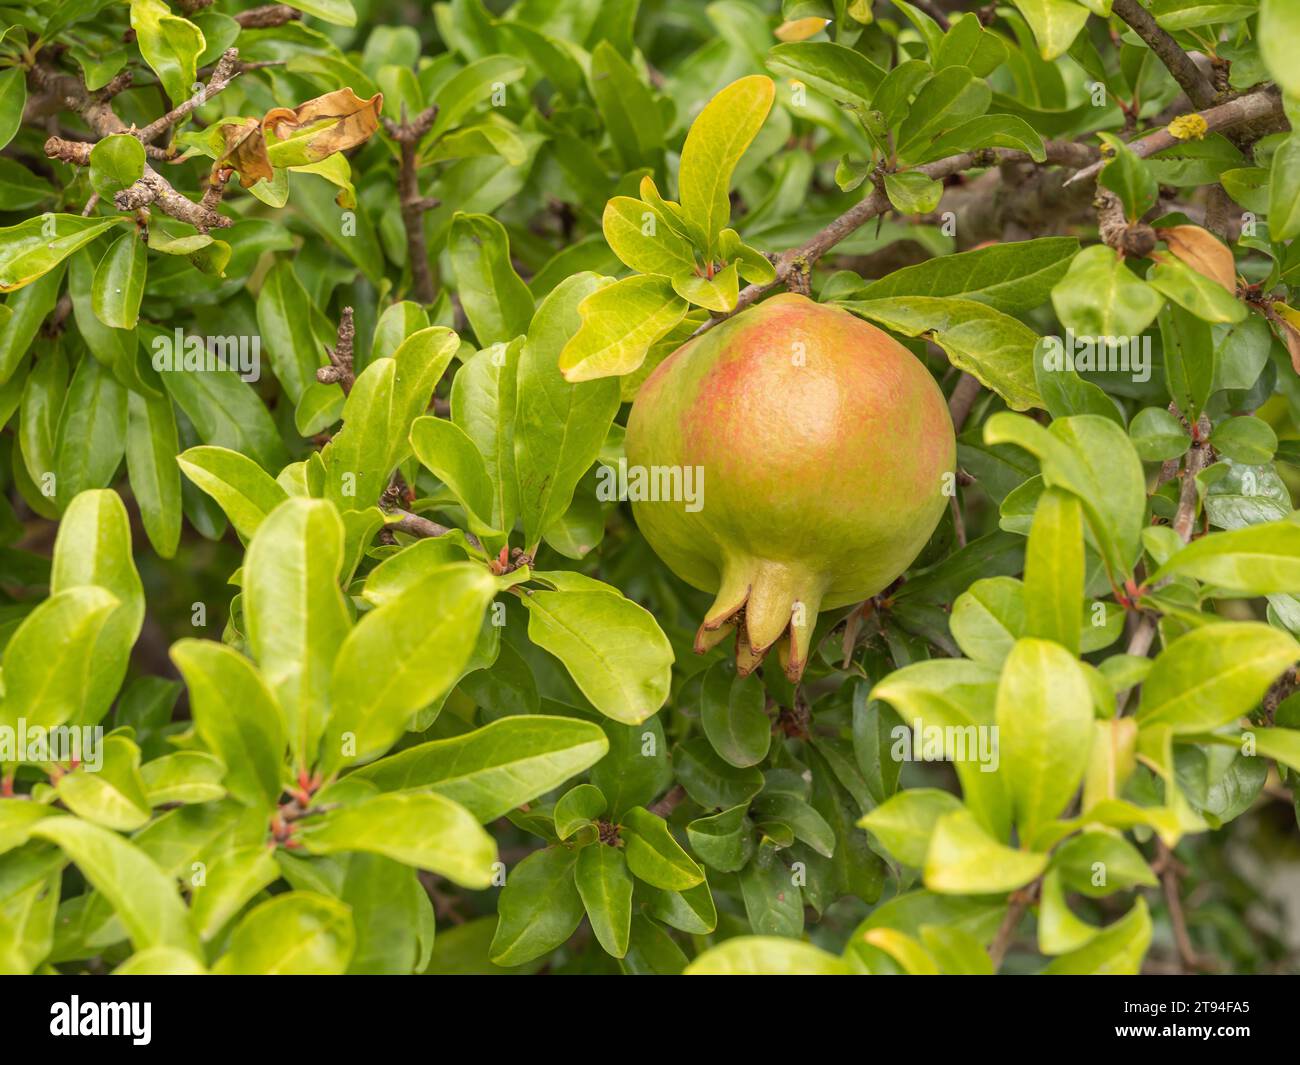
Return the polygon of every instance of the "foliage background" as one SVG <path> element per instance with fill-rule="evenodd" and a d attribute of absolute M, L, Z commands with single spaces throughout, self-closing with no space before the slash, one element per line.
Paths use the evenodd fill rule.
<path fill-rule="evenodd" d="M 1152 1 L 1048 0 L 1001 5 L 776 0 L 458 0 L 430 5 L 340 0 L 274 5 L 75 1 L 0 8 L 0 261 L 9 293 L 0 312 L 0 577 L 6 724 L 53 706 L 60 720 L 116 727 L 115 761 L 94 779 L 68 765 L 8 765 L 0 822 L 0 960 L 9 971 L 426 971 L 671 972 L 731 941 L 697 967 L 735 970 L 981 970 L 988 946 L 1007 972 L 1037 971 L 1054 955 L 1080 971 L 1292 971 L 1300 944 L 1292 650 L 1299 551 L 1289 531 L 1299 434 L 1300 313 L 1290 310 L 1300 171 L 1285 115 L 1300 21 L 1287 0 Z M 898 594 L 822 619 L 822 652 L 797 691 L 773 669 L 745 684 L 690 648 L 708 598 L 675 580 L 639 537 L 627 506 L 597 501 L 592 462 L 616 457 L 635 381 L 693 330 L 780 282 L 889 324 L 936 373 L 960 422 L 958 499 Z M 967 601 L 963 633 L 955 601 L 977 580 L 1025 576 L 1031 602 L 1084 602 L 1069 573 L 1024 572 L 1041 459 L 1065 531 L 1060 557 L 1087 559 L 1086 593 L 1103 606 L 1108 643 L 1083 648 L 1095 676 L 1072 664 L 1037 676 L 1049 755 L 1062 691 L 1100 680 L 1112 703 L 1144 675 L 1131 659 L 1216 622 L 1264 643 L 1182 666 L 1186 689 L 1244 662 L 1249 681 L 1195 700 L 1175 747 L 1153 743 L 1122 794 L 1148 813 L 1121 854 L 1098 849 L 1122 874 L 1109 892 L 1006 874 L 1005 851 L 972 851 L 981 876 L 941 891 L 925 860 L 939 810 L 909 808 L 892 836 L 856 826 L 897 790 L 962 790 L 949 764 L 909 764 L 892 774 L 879 746 L 908 702 L 868 696 L 894 670 L 1011 636 L 1080 639 Z M 601 226 L 611 198 L 675 194 L 686 132 L 717 92 L 755 74 L 775 79 L 776 102 L 731 179 L 731 223 L 753 253 L 739 279 L 684 292 Z M 435 385 L 382 385 L 444 422 L 491 392 L 488 429 L 460 420 L 477 451 L 515 412 L 485 359 L 457 398 L 476 352 L 493 352 L 540 396 L 561 397 L 586 438 L 558 514 L 501 504 L 502 471 L 431 427 L 427 450 L 354 397 L 350 453 L 337 441 L 346 385 L 389 358 Z M 376 753 L 438 741 L 465 743 L 474 783 L 449 786 L 449 766 L 434 766 L 394 805 L 389 783 L 319 785 L 340 767 L 293 729 L 345 701 L 376 726 Z M 1155 336 L 1151 379 L 1035 372 L 1035 339 L 1075 332 Z M 263 376 L 151 374 L 149 345 L 172 332 L 262 338 Z M 442 524 L 455 528 L 408 573 L 390 568 L 390 609 L 338 679 L 329 636 L 294 623 L 338 614 L 340 634 L 385 600 L 361 579 Z M 622 306 L 635 322 L 667 322 L 648 339 L 609 313 L 617 344 L 569 346 L 582 272 L 645 282 Z M 1142 583 L 1182 545 L 1158 534 L 1117 550 L 1129 587 L 1103 572 L 1106 532 L 1130 522 L 1209 540 L 1260 525 L 1260 540 L 1229 542 L 1161 587 Z M 260 188 L 239 187 L 263 162 L 254 145 L 220 132 L 348 87 L 355 127 L 291 117 Z M 1088 476 L 1056 475 L 1025 428 L 984 431 L 1009 406 L 1047 422 L 1083 415 L 1118 427 L 1070 441 Z M 543 650 L 512 585 L 540 538 L 531 591 L 607 642 L 595 667 L 562 641 Z M 147 159 L 119 133 L 101 157 L 77 148 L 129 126 L 146 128 L 214 74 L 230 46 L 246 66 L 213 97 L 156 132 Z M 1218 116 L 1147 163 L 1122 143 L 1249 97 L 1259 112 Z M 1213 232 L 1232 249 L 1225 287 L 1221 251 L 1196 235 L 1162 287 L 1140 281 L 1174 224 Z M 469 739 L 523 711 L 572 721 L 571 736 L 521 733 L 485 752 Z M 1055 237 L 962 272 L 895 273 L 974 249 Z M 163 174 L 190 206 L 148 195 L 148 249 L 132 224 L 144 164 Z M 1286 733 L 1266 758 L 1237 755 L 1234 722 L 1243 717 Z M 743 731 L 761 769 L 724 762 L 703 718 Z M 554 460 L 556 425 L 513 423 L 516 453 Z M 995 308 L 961 335 L 950 330 L 967 307 L 865 304 L 925 295 Z M 1106 510 L 1140 456 L 1146 511 Z M 172 650 L 195 637 L 247 651 L 265 676 L 202 650 Z M 328 576 L 345 542 L 357 577 L 346 603 Z M 910 99 L 944 67 L 967 72 L 944 97 Z M 533 308 L 559 290 L 565 325 L 541 333 Z M 1104 138 L 1114 151 L 1100 184 L 1066 179 L 1096 161 Z M 344 541 L 340 473 L 363 485 Z M 494 596 L 508 605 L 499 645 L 480 621 Z M 494 846 L 514 881 L 487 884 L 480 859 Z M 698 822 L 722 808 L 740 810 L 710 844 Z M 594 379 L 578 394 L 555 367 L 566 359 Z M 559 576 L 581 571 L 649 610 Z M 612 675 L 630 699 L 593 693 Z M 369 693 L 394 676 L 406 699 Z M 611 821 L 623 825 L 622 847 L 604 848 Z"/>

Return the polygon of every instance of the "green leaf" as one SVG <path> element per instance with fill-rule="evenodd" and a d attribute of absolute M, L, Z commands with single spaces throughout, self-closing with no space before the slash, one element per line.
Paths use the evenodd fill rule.
<path fill-rule="evenodd" d="M 943 187 L 941 183 L 930 178 L 919 171 L 912 170 L 885 174 L 884 181 L 886 193 L 893 207 L 904 214 L 928 214 L 936 209 L 943 194 Z"/>
<path fill-rule="evenodd" d="M 732 83 L 713 97 L 692 123 L 682 150 L 678 179 L 680 200 L 684 219 L 705 251 L 706 260 L 712 261 L 719 236 L 730 218 L 729 194 L 733 171 L 766 120 L 775 97 L 775 86 L 771 79 L 760 75 L 751 75 Z"/>
<path fill-rule="evenodd" d="M 532 555 L 544 532 L 567 511 L 577 484 L 597 457 L 619 405 L 619 384 L 613 380 L 569 383 L 557 368 L 560 352 L 582 324 L 577 306 L 603 283 L 596 275 L 581 273 L 566 279 L 543 300 L 533 319 L 520 357 L 514 431 L 514 455 L 526 548 Z"/>
<path fill-rule="evenodd" d="M 1145 461 L 1164 461 L 1182 456 L 1190 445 L 1190 436 L 1177 417 L 1162 407 L 1143 407 L 1133 418 L 1129 426 L 1129 435 L 1140 457 Z"/>
<path fill-rule="evenodd" d="M 59 777 L 55 788 L 62 803 L 77 816 L 105 828 L 126 832 L 140 828 L 150 820 L 150 805 L 140 773 L 140 749 L 123 735 L 111 735 L 100 743 L 99 766 L 93 771 L 87 766 L 80 767 Z"/>
<path fill-rule="evenodd" d="M 189 804 L 211 802 L 225 797 L 226 789 L 221 782 L 226 768 L 218 758 L 200 751 L 179 751 L 152 760 L 141 767 L 141 776 L 149 805 L 154 807 L 172 803 Z"/>
<path fill-rule="evenodd" d="M 930 144 L 938 134 L 984 114 L 991 102 L 992 91 L 983 79 L 976 79 L 967 67 L 947 67 L 937 73 L 922 86 L 898 129 L 897 138 L 897 156 L 902 163 L 916 163 L 927 154 Z"/>
<path fill-rule="evenodd" d="M 1094 731 L 1092 701 L 1087 681 L 1075 658 L 1059 645 L 1043 639 L 1019 639 L 1006 660 L 998 688 L 996 711 L 1000 761 L 1010 790 L 1014 812 L 1021 839 L 1032 840 L 1037 830 L 1062 812 L 1081 783 L 1088 764 L 1089 749 Z"/>
<path fill-rule="evenodd" d="M 580 784 L 566 792 L 555 804 L 553 816 L 556 833 L 560 840 L 566 840 L 582 829 L 592 825 L 608 808 L 608 802 L 598 787 L 590 784 Z"/>
<path fill-rule="evenodd" d="M 654 97 L 633 68 L 607 40 L 601 40 L 590 53 L 590 90 L 624 170 L 631 170 L 644 166 L 656 166 L 664 145 L 663 119 Z"/>
<path fill-rule="evenodd" d="M 630 268 L 643 274 L 654 274 L 670 277 L 694 271 L 696 267 L 694 248 L 678 234 L 657 208 L 644 201 L 626 196 L 616 196 L 608 201 L 602 216 L 602 227 L 606 242 L 622 262 Z"/>
<path fill-rule="evenodd" d="M 403 341 L 391 359 L 379 359 L 369 365 L 356 380 L 343 409 L 344 427 L 331 440 L 326 456 L 328 475 L 325 494 L 340 510 L 362 509 L 376 504 L 387 486 L 393 469 L 410 454 L 409 435 L 414 420 L 426 413 L 435 388 L 460 344 L 455 333 L 445 327 L 431 327 L 412 334 Z"/>
<path fill-rule="evenodd" d="M 488 215 L 456 213 L 452 220 L 448 247 L 462 305 L 481 347 L 508 341 L 527 332 L 534 310 L 533 298 L 526 284 L 518 277 L 511 264 L 509 239 L 503 226 Z"/>
<path fill-rule="evenodd" d="M 1071 0 L 1012 0 L 1024 16 L 1032 30 L 1039 47 L 1042 59 L 1053 60 L 1064 54 L 1069 48 L 1088 19 L 1088 10 Z"/>
<path fill-rule="evenodd" d="M 1071 262 L 1067 273 L 1051 290 L 1052 303 L 1062 324 L 1081 337 L 1119 339 L 1139 336 L 1151 325 L 1164 302 L 1162 295 L 1135 275 L 1114 250 L 1104 245 L 1093 245 L 1079 252 Z"/>
<path fill-rule="evenodd" d="M 771 743 L 771 723 L 765 710 L 766 697 L 761 680 L 755 675 L 740 677 L 727 662 L 714 663 L 705 674 L 700 695 L 700 720 L 709 742 L 722 758 L 731 765 L 742 768 L 756 765 L 766 757 Z"/>
<path fill-rule="evenodd" d="M 385 791 L 416 788 L 434 791 L 461 804 L 483 822 L 488 822 L 552 790 L 597 762 L 607 752 L 609 744 L 599 725 L 566 717 L 521 715 L 503 718 L 464 734 L 417 745 L 358 769 L 351 776 L 370 781 Z"/>
<path fill-rule="evenodd" d="M 1043 140 L 1030 124 L 1018 116 L 997 114 L 980 116 L 963 122 L 940 136 L 924 148 L 916 162 L 923 163 L 978 149 L 1000 147 L 1024 151 L 1036 162 L 1043 163 L 1046 157 Z"/>
<path fill-rule="evenodd" d="M 1078 498 L 1060 489 L 1049 488 L 1042 493 L 1036 507 L 1026 550 L 1024 585 L 1025 624 L 1023 635 L 1055 641 L 1073 655 L 1079 654 L 1085 571 L 1081 510 Z"/>
<path fill-rule="evenodd" d="M 92 186 L 101 196 L 111 198 L 114 193 L 131 185 L 142 177 L 146 157 L 143 143 L 137 137 L 124 133 L 104 137 L 95 144 L 90 153 L 90 178 Z"/>
<path fill-rule="evenodd" d="M 1068 491 L 1080 498 L 1084 513 L 1113 579 L 1129 575 L 1138 551 L 1146 504 L 1145 481 L 1140 461 L 1123 430 L 1111 420 L 1090 414 L 1055 419 L 1047 430 L 1023 416 L 1001 413 L 993 415 L 985 425 L 985 441 L 990 444 L 1012 443 L 1039 457 L 1045 484 Z"/>
<path fill-rule="evenodd" d="M 332 811 L 303 824 L 298 836 L 305 850 L 318 855 L 357 851 L 380 854 L 407 865 L 437 873 L 465 887 L 479 889 L 489 886 L 497 854 L 495 842 L 464 807 L 434 792 L 407 792 L 374 796 Z"/>
<path fill-rule="evenodd" d="M 191 920 L 201 939 L 207 943 L 220 933 L 234 916 L 263 889 L 279 878 L 280 870 L 272 854 L 265 846 L 255 845 L 230 850 L 222 854 L 213 864 L 203 885 L 192 892 Z"/>
<path fill-rule="evenodd" d="M 804 42 L 780 43 L 769 50 L 764 63 L 775 74 L 796 80 L 838 102 L 865 110 L 871 107 L 876 90 L 885 79 L 886 72 L 860 52 L 840 44 L 829 42 Z"/>
<path fill-rule="evenodd" d="M 1025 591 L 1022 583 L 1010 577 L 996 577 L 977 580 L 953 602 L 949 623 L 952 634 L 962 652 L 970 659 L 999 668 L 1017 639 L 1024 635 L 1026 622 Z"/>
<path fill-rule="evenodd" d="M 356 15 L 351 0 L 294 0 L 288 5 L 305 13 L 319 18 L 323 21 L 336 25 L 350 27 L 356 25 Z"/>
<path fill-rule="evenodd" d="M 924 864 L 935 825 L 941 816 L 963 808 L 960 800 L 947 792 L 932 788 L 910 788 L 892 797 L 862 818 L 858 824 L 876 836 L 882 845 L 899 863 L 920 869 Z"/>
<path fill-rule="evenodd" d="M 0 72 L 0 149 L 8 144 L 20 128 L 27 99 L 25 72 L 21 67 L 16 66 Z"/>
<path fill-rule="evenodd" d="M 517 966 L 542 956 L 566 942 L 577 928 L 585 912 L 583 902 L 575 883 L 576 853 L 565 846 L 544 848 L 529 855 L 510 872 L 498 901 L 499 920 L 489 951 L 492 962 L 505 967 Z"/>
<path fill-rule="evenodd" d="M 427 576 L 363 617 L 346 637 L 334 661 L 330 692 L 331 718 L 321 757 L 328 767 L 369 760 L 386 751 L 401 736 L 412 715 L 442 697 L 458 679 L 475 646 L 483 614 L 498 587 L 486 567 L 476 563 L 458 562 L 435 568 Z"/>
<path fill-rule="evenodd" d="M 442 481 L 466 510 L 471 531 L 482 535 L 497 531 L 492 524 L 494 490 L 483 457 L 469 436 L 454 422 L 434 417 L 417 418 L 411 427 L 410 440 L 416 458 Z"/>
<path fill-rule="evenodd" d="M 737 936 L 706 951 L 693 961 L 685 971 L 685 975 L 848 975 L 847 966 L 840 958 L 808 943 L 776 936 Z"/>
<path fill-rule="evenodd" d="M 1054 959 L 1040 973 L 1046 975 L 1137 975 L 1151 940 L 1152 928 L 1145 898 L 1138 896 L 1133 907 L 1126 916 L 1102 930 L 1083 947 Z"/>
<path fill-rule="evenodd" d="M 134 947 L 138 950 L 167 945 L 197 956 L 198 941 L 189 923 L 188 912 L 177 891 L 173 879 L 165 873 L 136 846 L 107 829 L 73 817 L 52 817 L 44 820 L 30 828 L 30 837 L 46 840 L 58 846 L 77 867 L 89 883 L 104 897 L 120 919 Z"/>
<path fill-rule="evenodd" d="M 219 447 L 201 446 L 189 449 L 176 456 L 176 462 L 189 480 L 211 497 L 222 509 L 240 535 L 247 540 L 252 538 L 265 518 L 288 498 L 286 491 L 253 461 L 238 452 Z"/>
<path fill-rule="evenodd" d="M 169 653 L 189 688 L 190 710 L 196 732 L 207 748 L 226 766 L 224 785 L 236 799 L 257 809 L 275 807 L 283 790 L 286 722 L 284 716 L 255 667 L 244 656 L 224 644 L 202 640 L 182 640 L 173 645 Z"/>
<path fill-rule="evenodd" d="M 63 405 L 55 440 L 55 498 L 63 506 L 85 490 L 105 488 L 112 480 L 121 461 L 125 446 L 127 419 L 127 393 L 107 370 L 94 358 L 82 358 L 75 372 Z"/>
<path fill-rule="evenodd" d="M 339 975 L 345 972 L 355 946 L 355 935 L 350 909 L 342 902 L 314 892 L 290 891 L 265 901 L 249 912 L 233 930 L 228 949 L 215 966 L 214 972 L 230 975 Z"/>
<path fill-rule="evenodd" d="M 1260 54 L 1274 80 L 1292 97 L 1300 96 L 1300 71 L 1295 67 L 1294 58 L 1300 45 L 1300 12 L 1286 0 L 1261 0 L 1257 38 L 1260 43 Z"/>
<path fill-rule="evenodd" d="M 672 891 L 684 891 L 704 881 L 704 873 L 675 840 L 664 819 L 641 807 L 634 807 L 622 813 L 620 834 L 624 843 L 628 868 L 639 879 L 653 886 Z"/>
<path fill-rule="evenodd" d="M 746 816 L 747 802 L 711 816 L 696 819 L 687 825 L 687 836 L 693 850 L 707 865 L 721 872 L 736 872 L 749 861 L 754 849 L 753 828 Z"/>
<path fill-rule="evenodd" d="M 1253 525 L 1200 538 L 1175 553 L 1151 578 L 1152 584 L 1173 576 L 1189 576 L 1228 591 L 1248 596 L 1292 593 L 1300 584 L 1300 527 L 1289 520 Z"/>
<path fill-rule="evenodd" d="M 324 317 L 311 300 L 289 261 L 281 260 L 276 263 L 267 274 L 258 293 L 256 309 L 259 335 L 276 377 L 292 401 L 297 404 L 316 382 L 315 372 L 324 360 L 323 345 L 336 343 Z"/>
<path fill-rule="evenodd" d="M 179 447 L 175 417 L 170 399 L 149 397 L 131 391 L 128 395 L 128 424 L 126 442 L 126 461 L 132 494 L 140 508 L 142 522 L 154 551 L 163 558 L 173 558 L 179 543 L 181 520 L 181 488 L 180 473 L 175 461 Z"/>
<path fill-rule="evenodd" d="M 848 301 L 842 305 L 852 312 L 906 336 L 926 338 L 941 346 L 954 366 L 969 372 L 1000 395 L 1015 409 L 1020 410 L 1042 405 L 1034 376 L 1033 359 L 1038 337 L 1034 332 L 1017 320 L 985 304 L 966 299 L 913 296 Z"/>
<path fill-rule="evenodd" d="M 937 893 L 962 895 L 999 893 L 1014 890 L 1032 881 L 1045 869 L 1048 860 L 1046 855 L 1014 849 L 1001 844 L 987 834 L 972 814 L 965 809 L 942 815 L 935 824 L 924 868 L 924 883 L 929 890 Z"/>
<path fill-rule="evenodd" d="M 130 0 L 130 20 L 141 55 L 156 74 L 168 99 L 178 103 L 189 98 L 196 89 L 198 57 L 205 51 L 206 43 L 202 31 L 186 19 L 173 15 L 164 0 Z"/>
<path fill-rule="evenodd" d="M 247 638 L 262 675 L 284 713 L 296 765 L 301 768 L 311 765 L 329 714 L 330 672 L 352 624 L 337 580 L 343 557 L 343 526 L 333 506 L 321 500 L 289 498 L 264 519 L 250 543 L 244 560 L 243 601 Z"/>
<path fill-rule="evenodd" d="M 55 594 L 38 605 L 21 622 L 5 646 L 3 654 L 4 700 L 0 705 L 0 721 L 16 729 L 20 720 L 25 720 L 27 728 L 55 726 L 80 717 L 97 682 L 94 649 L 102 631 L 121 602 L 101 587 L 86 585 Z"/>
<path fill-rule="evenodd" d="M 530 640 L 559 658 L 582 692 L 602 714 L 626 724 L 638 724 L 659 710 L 668 696 L 674 655 L 670 644 L 652 615 L 611 587 L 593 581 L 586 585 L 558 591 L 531 591 L 522 598 L 529 615 L 528 633 Z"/>
<path fill-rule="evenodd" d="M 631 927 L 633 882 L 628 870 L 629 861 L 617 847 L 595 844 L 583 848 L 579 851 L 575 869 L 575 883 L 595 935 L 602 948 L 613 957 L 622 958 L 627 952 Z"/>
<path fill-rule="evenodd" d="M 451 420 L 465 432 L 482 454 L 492 490 L 491 524 L 494 529 L 512 530 L 519 509 L 518 490 L 515 468 L 514 434 L 518 369 L 522 338 L 508 344 L 494 345 L 471 356 L 454 375 L 451 392 Z"/>
<path fill-rule="evenodd" d="M 665 277 L 640 275 L 623 279 L 593 291 L 577 307 L 583 324 L 565 344 L 559 355 L 559 367 L 568 382 L 580 382 L 631 373 L 642 365 L 651 346 L 680 322 L 687 312 L 687 304 Z"/>
<path fill-rule="evenodd" d="M 46 274 L 73 253 L 113 227 L 131 222 L 129 217 L 87 218 L 77 215 L 47 213 L 8 227 L 0 228 L 0 292 L 11 292 L 22 288 Z M 15 356 L 10 365 L 16 364 Z"/>
<path fill-rule="evenodd" d="M 1219 423 L 1214 429 L 1209 440 L 1216 450 L 1235 462 L 1247 465 L 1260 466 L 1271 462 L 1278 447 L 1277 435 L 1268 423 L 1255 416 L 1231 417 Z"/>
<path fill-rule="evenodd" d="M 1170 643 L 1157 657 L 1143 685 L 1137 719 L 1144 730 L 1157 725 L 1168 725 L 1176 735 L 1211 731 L 1249 712 L 1261 699 L 1271 683 L 1300 657 L 1300 647 L 1289 634 L 1258 622 L 1225 622 L 1208 624 L 1192 630 Z"/>
<path fill-rule="evenodd" d="M 1156 201 L 1159 191 L 1158 181 L 1146 165 L 1120 138 L 1112 134 L 1099 133 L 1103 146 L 1103 166 L 1097 178 L 1097 183 L 1115 194 L 1122 204 L 1125 216 L 1130 224 L 1135 223 Z"/>
<path fill-rule="evenodd" d="M 1216 281 L 1191 268 L 1177 259 L 1166 258 L 1153 266 L 1146 278 L 1147 284 L 1202 320 L 1214 323 L 1239 323 L 1247 317 L 1247 306 L 1230 294 Z"/>
<path fill-rule="evenodd" d="M 905 296 L 945 297 L 980 302 L 1011 316 L 1039 308 L 1049 298 L 1052 286 L 1065 274 L 1070 257 L 1079 249 L 1077 239 L 1072 237 L 1046 237 L 1034 240 L 995 244 L 984 248 L 938 257 L 894 271 L 868 285 L 861 295 L 868 300 Z"/>

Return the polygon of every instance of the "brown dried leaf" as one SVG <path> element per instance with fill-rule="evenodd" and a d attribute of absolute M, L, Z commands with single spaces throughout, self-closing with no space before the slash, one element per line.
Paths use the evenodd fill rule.
<path fill-rule="evenodd" d="M 276 166 L 307 165 L 362 144 L 378 130 L 383 97 L 378 93 L 369 100 L 360 99 L 349 86 L 303 103 L 295 109 L 274 108 L 262 119 L 262 130 L 271 136 L 270 155 Z"/>
<path fill-rule="evenodd" d="M 253 117 L 238 122 L 223 124 L 220 128 L 225 145 L 225 151 L 214 166 L 214 170 L 223 167 L 230 167 L 239 172 L 241 187 L 248 188 L 261 179 L 271 181 L 275 178 L 269 161 L 261 124 Z"/>
<path fill-rule="evenodd" d="M 1180 225 L 1157 230 L 1159 237 L 1166 242 L 1170 251 L 1192 269 L 1218 283 L 1231 294 L 1236 295 L 1236 275 L 1235 262 L 1232 251 L 1212 234 L 1201 227 L 1193 225 Z"/>
<path fill-rule="evenodd" d="M 1274 303 L 1269 317 L 1277 327 L 1288 350 L 1294 371 L 1300 375 L 1300 312 L 1283 303 Z"/>

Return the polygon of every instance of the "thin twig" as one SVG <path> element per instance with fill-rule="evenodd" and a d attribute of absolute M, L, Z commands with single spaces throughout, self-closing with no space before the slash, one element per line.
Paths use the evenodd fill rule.
<path fill-rule="evenodd" d="M 1275 88 L 1269 87 L 1197 113 L 1204 120 L 1206 133 L 1257 122 L 1285 120 L 1281 96 Z M 1145 158 L 1183 142 L 1165 127 L 1130 143 L 1126 146 L 1140 158 Z M 1078 171 L 1065 184 L 1071 185 L 1095 178 L 1103 165 L 1100 161 Z"/>
<path fill-rule="evenodd" d="M 352 307 L 348 306 L 342 309 L 338 327 L 336 343 L 333 348 L 326 346 L 325 350 L 331 364 L 317 368 L 316 375 L 318 382 L 327 384 L 339 383 L 345 396 L 349 394 L 355 381 L 354 360 L 354 342 L 355 336 L 354 311 Z"/>
<path fill-rule="evenodd" d="M 1136 0 L 1114 0 L 1112 14 L 1122 20 L 1148 45 L 1169 71 L 1195 107 L 1202 110 L 1212 106 L 1219 97 L 1210 79 L 1178 44 L 1170 34 L 1159 26 L 1154 16 Z"/>
<path fill-rule="evenodd" d="M 824 254 L 867 222 L 891 209 L 891 203 L 882 188 L 876 188 L 862 200 L 830 223 L 804 244 L 781 254 L 775 261 L 775 277 L 771 282 L 749 285 L 740 291 L 735 308 L 730 315 L 710 318 L 694 332 L 697 336 L 754 303 L 771 289 L 810 272 L 812 265 Z M 942 180 L 964 170 L 1005 162 L 1032 161 L 1027 152 L 1009 149 L 983 149 L 978 151 L 963 153 L 918 166 L 914 170 L 936 180 Z M 1098 151 L 1090 146 L 1068 142 L 1046 142 L 1046 163 L 1078 167 L 1087 165 L 1098 157 Z"/>
<path fill-rule="evenodd" d="M 399 122 L 384 118 L 383 123 L 386 132 L 399 144 L 401 156 L 398 184 L 400 207 L 407 240 L 414 295 L 419 302 L 429 305 L 435 298 L 424 229 L 423 216 L 426 211 L 438 205 L 439 201 L 422 195 L 419 188 L 417 151 L 419 142 L 429 131 L 438 113 L 436 104 L 425 109 L 412 121 L 407 121 L 404 104 Z"/>
<path fill-rule="evenodd" d="M 286 4 L 270 4 L 240 12 L 233 16 L 243 29 L 272 28 L 302 18 L 302 13 Z"/>
<path fill-rule="evenodd" d="M 225 51 L 217 64 L 207 85 L 164 115 L 138 130 L 135 135 L 145 144 L 149 144 L 170 127 L 182 120 L 200 106 L 213 98 L 227 87 L 241 72 L 237 49 L 231 48 Z"/>
<path fill-rule="evenodd" d="M 988 950 L 995 971 L 1000 967 L 1010 946 L 1020 922 L 1035 897 L 1040 881 L 1036 880 L 1030 884 L 1011 893 L 1007 912 Z"/>

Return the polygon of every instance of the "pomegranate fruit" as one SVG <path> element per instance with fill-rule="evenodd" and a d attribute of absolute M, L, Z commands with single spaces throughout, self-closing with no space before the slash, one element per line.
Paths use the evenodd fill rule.
<path fill-rule="evenodd" d="M 944 398 L 932 376 L 910 352 L 887 334 L 844 311 L 792 293 L 768 299 L 687 342 L 661 363 L 643 384 L 631 411 L 626 438 L 628 469 L 701 468 L 704 494 L 693 509 L 674 499 L 632 499 L 635 520 L 653 549 L 685 582 L 717 595 L 698 632 L 694 649 L 703 654 L 735 628 L 738 670 L 748 674 L 776 644 L 787 675 L 797 682 L 807 662 L 818 612 L 864 600 L 888 586 L 915 559 L 945 510 L 942 475 L 955 467 L 955 434 Z"/>

